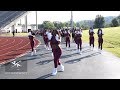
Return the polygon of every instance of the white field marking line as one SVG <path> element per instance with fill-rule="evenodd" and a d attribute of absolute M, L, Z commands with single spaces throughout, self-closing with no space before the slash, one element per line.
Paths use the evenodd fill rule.
<path fill-rule="evenodd" d="M 0 50 L 1 51 L 5 50 L 18 45 L 22 43 L 23 40 L 21 38 L 21 42 L 17 44 L 10 47 L 6 48 L 2 50 Z M 0 54 L 0 56 L 1 56 L 1 55 Z"/>
<path fill-rule="evenodd" d="M 21 42 L 13 46 L 9 47 L 10 48 L 18 45 L 21 44 L 24 41 L 21 39 Z M 8 52 L 9 53 L 1 54 L 0 56 L 6 55 L 6 54 L 10 53 Z M 6 50 L 5 48 L 4 50 Z M 8 48 L 7 48 L 8 49 Z M 1 51 L 1 50 L 0 50 Z M 11 51 L 10 52 L 11 52 Z M 13 51 L 12 51 L 13 52 Z"/>
<path fill-rule="evenodd" d="M 5 46 L 10 45 L 10 44 L 15 42 L 15 38 L 14 41 L 5 45 L 1 46 L 0 47 L 4 47 Z"/>
<path fill-rule="evenodd" d="M 0 65 L 2 65 L 10 62 L 16 60 L 16 59 L 21 57 L 29 53 L 30 52 L 32 51 L 30 50 L 29 50 L 24 53 L 17 56 L 13 59 L 8 60 L 0 63 Z M 37 46 L 35 46 L 35 49 L 42 43 L 37 39 L 39 42 Z M 29 43 L 30 43 L 30 42 L 29 41 Z M 35 41 L 35 43 L 36 43 L 36 42 Z"/>

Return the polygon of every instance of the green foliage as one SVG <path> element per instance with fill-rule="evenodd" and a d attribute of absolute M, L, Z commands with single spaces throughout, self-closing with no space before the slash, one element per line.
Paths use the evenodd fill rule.
<path fill-rule="evenodd" d="M 120 26 L 120 14 L 118 17 L 117 15 L 117 20 Z"/>
<path fill-rule="evenodd" d="M 55 29 L 55 27 L 53 23 L 49 21 L 44 21 L 43 24 L 43 28 L 46 29 Z"/>
<path fill-rule="evenodd" d="M 53 22 L 54 26 L 58 29 L 60 29 L 64 27 L 65 26 L 64 23 L 60 22 Z"/>
<path fill-rule="evenodd" d="M 105 23 L 104 17 L 100 15 L 97 15 L 94 22 L 94 28 L 103 28 Z"/>
<path fill-rule="evenodd" d="M 116 18 L 115 17 L 112 21 L 112 26 L 115 27 L 119 26 L 119 24 Z"/>

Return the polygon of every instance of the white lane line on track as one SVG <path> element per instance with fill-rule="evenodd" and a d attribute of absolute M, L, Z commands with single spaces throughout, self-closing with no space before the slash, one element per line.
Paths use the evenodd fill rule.
<path fill-rule="evenodd" d="M 22 43 L 23 41 L 21 38 L 21 42 L 17 44 L 12 46 L 5 49 L 1 50 L 0 51 L 6 50 L 7 49 L 18 45 Z M 0 55 L 1 56 L 8 54 L 7 53 L 3 54 Z"/>
<path fill-rule="evenodd" d="M 8 40 L 7 38 L 6 41 L 2 43 L 4 45 Z"/>
<path fill-rule="evenodd" d="M 13 52 L 15 51 L 10 51 L 10 52 L 0 55 L 1 56 L 5 55 L 9 53 Z M 22 48 L 29 44 L 30 43 L 29 41 L 26 45 L 22 46 Z M 21 49 L 20 47 L 19 49 L 15 49 L 17 50 Z M 19 45 L 21 43 L 20 41 Z M 22 38 L 21 40 L 23 41 Z M 17 43 L 17 45 L 18 45 L 18 44 Z"/>
<path fill-rule="evenodd" d="M 20 44 L 24 41 L 21 39 L 21 42 L 17 44 L 7 48 L 0 50 L 1 51 L 3 51 L 7 49 L 11 48 Z M 1 55 L 0 54 L 0 56 L 1 56 Z"/>
<path fill-rule="evenodd" d="M 16 59 L 21 57 L 29 53 L 30 52 L 32 51 L 30 50 L 29 50 L 24 53 L 19 55 L 14 58 L 0 63 L 0 65 L 2 65 L 10 62 L 16 60 Z M 41 42 L 38 40 L 39 39 L 35 39 L 39 41 L 38 43 L 39 44 L 35 46 L 35 49 L 39 46 Z M 30 42 L 27 44 L 28 45 Z M 36 42 L 35 41 L 35 43 L 36 43 Z M 25 46 L 26 46 L 26 45 L 25 44 Z"/>
<path fill-rule="evenodd" d="M 10 44 L 15 42 L 15 38 L 14 41 L 5 45 L 1 46 L 0 47 L 0 48 L 5 46 L 10 45 Z"/>

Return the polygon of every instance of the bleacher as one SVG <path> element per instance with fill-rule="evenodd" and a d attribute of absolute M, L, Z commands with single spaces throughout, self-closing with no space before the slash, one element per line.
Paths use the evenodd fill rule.
<path fill-rule="evenodd" d="M 0 29 L 6 26 L 7 25 L 8 25 L 16 19 L 20 17 L 22 15 L 26 13 L 28 11 L 0 11 Z"/>

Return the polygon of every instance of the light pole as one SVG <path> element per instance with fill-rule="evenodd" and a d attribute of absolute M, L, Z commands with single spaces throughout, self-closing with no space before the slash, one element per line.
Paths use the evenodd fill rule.
<path fill-rule="evenodd" d="M 28 30 L 27 23 L 28 25 L 27 20 L 27 14 L 25 17 L 25 32 L 28 32 L 27 28 Z"/>
<path fill-rule="evenodd" d="M 37 10 L 36 12 L 36 30 L 38 30 L 38 26 L 37 19 Z"/>
<path fill-rule="evenodd" d="M 71 10 L 71 30 L 73 27 L 73 12 Z"/>

